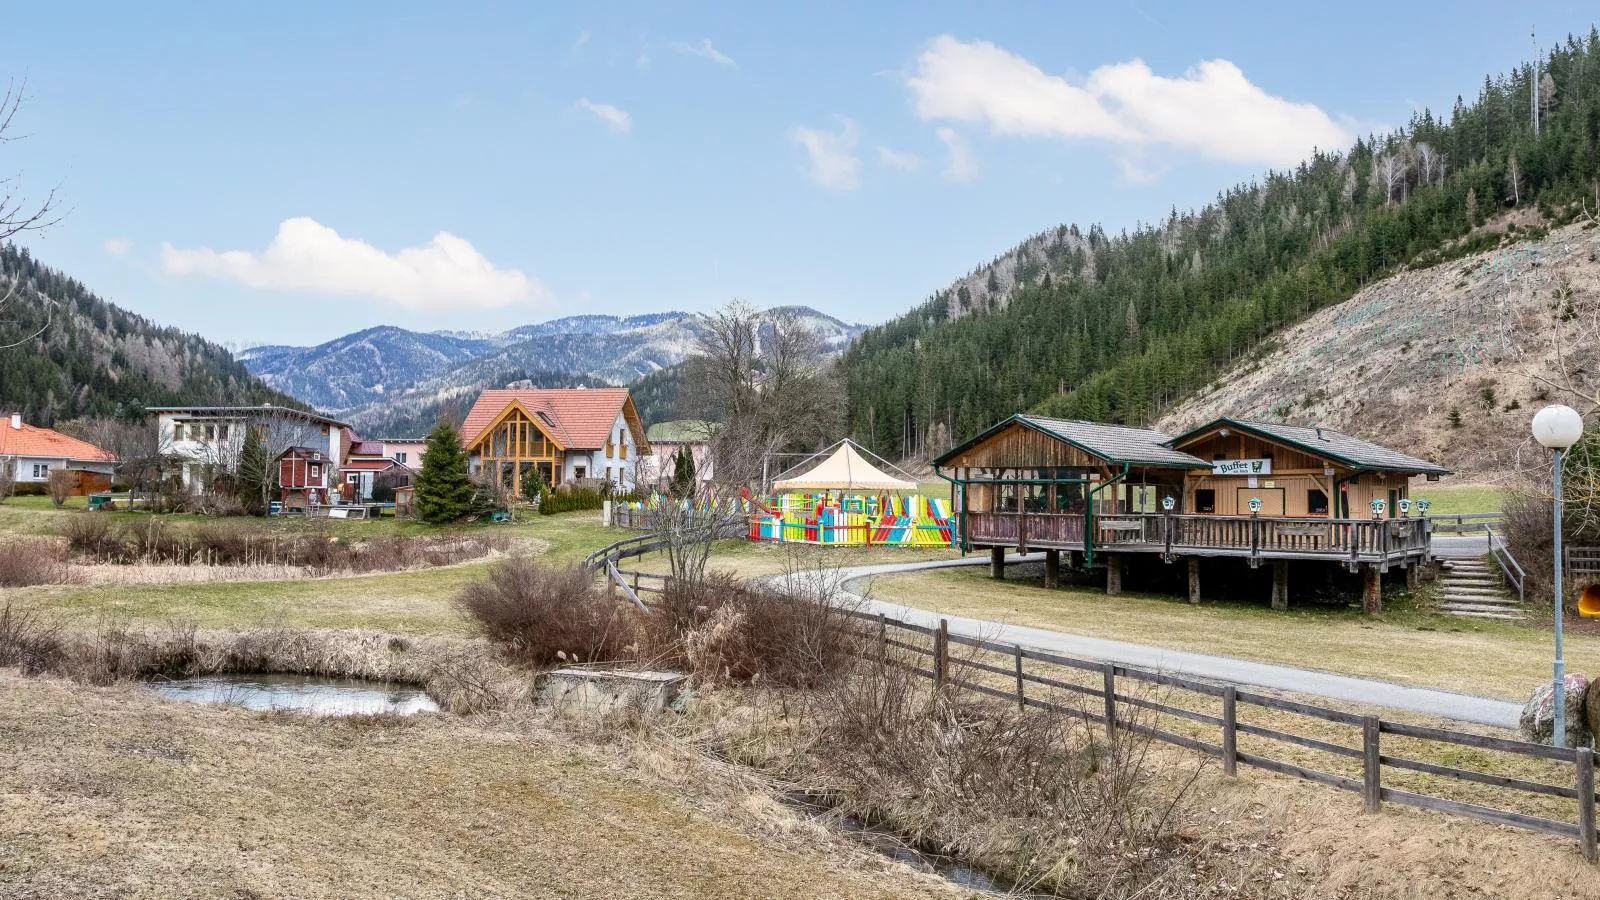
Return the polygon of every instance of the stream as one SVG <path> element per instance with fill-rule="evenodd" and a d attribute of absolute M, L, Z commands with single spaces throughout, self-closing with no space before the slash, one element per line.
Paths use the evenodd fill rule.
<path fill-rule="evenodd" d="M 438 711 L 439 707 L 420 687 L 357 679 L 275 674 L 232 674 L 207 676 L 151 684 L 151 688 L 166 697 L 184 702 L 233 705 L 254 710 L 294 710 L 319 715 L 365 715 L 385 713 L 404 715 Z"/>

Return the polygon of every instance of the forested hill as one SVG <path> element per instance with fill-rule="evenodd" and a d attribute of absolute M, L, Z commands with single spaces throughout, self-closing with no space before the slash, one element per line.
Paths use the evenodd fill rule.
<path fill-rule="evenodd" d="M 848 387 L 851 433 L 886 456 L 929 455 L 1011 413 L 1025 410 L 1127 423 L 1149 422 L 1282 328 L 1351 295 L 1370 281 L 1409 266 L 1419 267 L 1486 249 L 1500 237 L 1475 228 L 1504 209 L 1524 207 L 1556 227 L 1600 203 L 1600 32 L 1569 39 L 1544 59 L 1539 80 L 1540 131 L 1533 130 L 1531 66 L 1484 82 L 1473 102 L 1458 98 L 1447 118 L 1425 110 L 1396 134 L 1359 140 L 1345 152 L 1319 152 L 1296 168 L 1233 188 L 1199 211 L 1172 214 L 1166 222 L 1113 236 L 1068 225 L 1040 234 L 996 261 L 992 279 L 983 267 L 903 316 L 863 333 L 841 362 Z"/>
<path fill-rule="evenodd" d="M 146 405 L 181 404 L 275 404 L 303 407 L 302 403 L 266 387 L 221 347 L 192 334 L 158 325 L 98 298 L 81 283 L 34 260 L 26 248 L 0 246 L 0 298 L 10 298 L 0 305 L 0 390 L 0 412 L 21 412 L 30 423 L 44 425 L 79 416 L 138 417 Z"/>

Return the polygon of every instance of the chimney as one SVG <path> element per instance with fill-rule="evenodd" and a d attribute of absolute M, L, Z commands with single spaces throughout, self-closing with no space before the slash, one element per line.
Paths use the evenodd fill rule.
<path fill-rule="evenodd" d="M 15 430 L 21 430 L 22 426 L 22 417 L 20 413 L 12 413 L 10 419 L 10 427 Z"/>
<path fill-rule="evenodd" d="M 1322 429 L 1321 430 L 1320 426 L 1315 428 L 1316 435 L 1317 440 L 1325 440 Z"/>

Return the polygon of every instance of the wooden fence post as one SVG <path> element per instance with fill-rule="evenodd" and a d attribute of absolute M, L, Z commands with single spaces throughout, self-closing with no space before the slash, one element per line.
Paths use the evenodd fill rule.
<path fill-rule="evenodd" d="M 941 618 L 935 636 L 935 654 L 934 659 L 936 691 L 941 691 L 946 685 L 949 679 L 948 666 L 948 641 L 949 635 L 947 619 Z"/>
<path fill-rule="evenodd" d="M 1104 713 L 1108 739 L 1115 740 L 1116 718 L 1115 687 L 1115 665 L 1109 661 L 1102 665 L 1103 677 L 1104 705 Z"/>
<path fill-rule="evenodd" d="M 1362 719 L 1363 733 L 1363 755 L 1364 771 L 1363 794 L 1365 813 L 1376 813 L 1380 811 L 1381 803 L 1380 727 L 1378 717 L 1368 716 Z"/>
<path fill-rule="evenodd" d="M 1578 830 L 1585 858 L 1591 862 L 1600 861 L 1600 845 L 1597 845 L 1594 761 L 1594 750 L 1587 748 L 1580 748 L 1577 752 L 1576 767 L 1578 802 Z"/>
<path fill-rule="evenodd" d="M 1026 707 L 1026 699 L 1024 689 L 1024 673 L 1023 668 L 1024 662 L 1023 651 L 1020 645 L 1015 645 L 1014 650 L 1016 692 L 1019 711 L 1024 711 Z"/>
<path fill-rule="evenodd" d="M 885 613 L 881 612 L 878 615 L 878 631 L 879 657 L 881 662 L 887 662 L 887 630 L 886 617 Z"/>
<path fill-rule="evenodd" d="M 1237 726 L 1236 703 L 1237 688 L 1230 684 L 1224 687 L 1222 709 L 1223 715 L 1222 750 L 1223 771 L 1225 775 L 1232 776 L 1236 775 L 1237 759 Z"/>

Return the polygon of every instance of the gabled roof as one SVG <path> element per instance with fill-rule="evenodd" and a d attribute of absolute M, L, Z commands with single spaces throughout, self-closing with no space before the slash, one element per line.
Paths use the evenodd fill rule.
<path fill-rule="evenodd" d="M 12 428 L 8 419 L 0 421 L 0 457 L 25 457 L 63 459 L 78 461 L 111 462 L 117 459 L 112 453 L 96 446 L 49 429 L 33 426 L 25 423 L 19 428 Z"/>
<path fill-rule="evenodd" d="M 1296 447 L 1312 455 L 1332 459 L 1362 470 L 1397 472 L 1415 474 L 1451 474 L 1450 470 L 1432 463 L 1331 429 L 1245 421 L 1223 417 L 1184 433 L 1171 441 L 1173 446 L 1189 443 L 1218 428 L 1229 427 Z"/>
<path fill-rule="evenodd" d="M 384 456 L 384 447 L 382 442 L 367 440 L 354 440 L 346 455 L 357 456 Z"/>
<path fill-rule="evenodd" d="M 1115 464 L 1187 469 L 1208 467 L 1209 463 L 1168 446 L 1168 436 L 1153 429 L 1017 414 L 1000 422 L 934 460 L 934 465 L 947 465 L 949 460 L 1014 424 L 1019 424 L 1070 444 L 1091 455 Z"/>
<path fill-rule="evenodd" d="M 518 403 L 541 424 L 558 443 L 571 450 L 595 450 L 603 448 L 610 440 L 612 424 L 631 404 L 628 390 L 624 388 L 576 388 L 572 389 L 488 389 L 481 393 L 465 420 L 461 433 L 462 445 L 470 447 L 512 402 Z M 647 441 L 635 414 L 627 418 L 636 443 L 644 445 Z"/>

